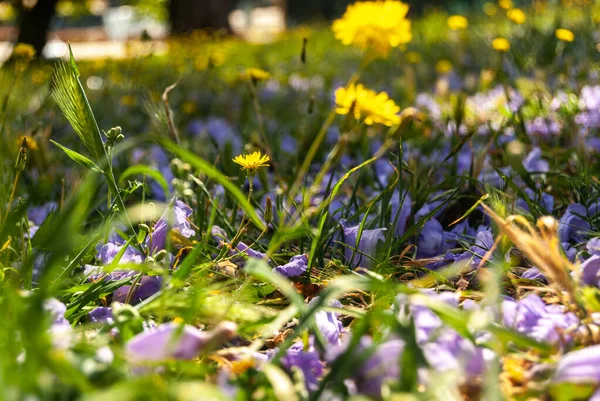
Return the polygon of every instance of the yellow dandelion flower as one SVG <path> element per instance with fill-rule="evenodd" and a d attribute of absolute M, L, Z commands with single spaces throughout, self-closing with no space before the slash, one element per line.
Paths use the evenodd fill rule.
<path fill-rule="evenodd" d="M 575 36 L 573 32 L 567 29 L 561 28 L 560 28 L 555 31 L 556 38 L 560 40 L 566 42 L 573 42 L 575 38 Z"/>
<path fill-rule="evenodd" d="M 507 39 L 500 37 L 495 39 L 492 42 L 492 46 L 494 50 L 501 52 L 508 52 L 510 49 L 510 43 Z"/>
<path fill-rule="evenodd" d="M 13 20 L 16 16 L 15 8 L 10 4 L 8 3 L 0 3 L 0 20 L 3 21 L 9 21 Z"/>
<path fill-rule="evenodd" d="M 72 16 L 75 12 L 76 8 L 73 2 L 69 1 L 62 1 L 58 3 L 56 7 L 56 11 L 59 16 L 66 17 Z"/>
<path fill-rule="evenodd" d="M 400 108 L 391 100 L 386 92 L 377 93 L 374 91 L 367 89 L 361 84 L 355 85 L 353 84 L 345 88 L 338 88 L 335 93 L 337 107 L 336 112 L 341 115 L 346 115 L 352 111 L 354 116 L 357 120 L 364 119 L 365 124 L 370 125 L 375 123 L 387 126 L 393 126 L 399 124 L 400 118 L 398 115 Z"/>
<path fill-rule="evenodd" d="M 250 173 L 252 173 L 259 168 L 269 166 L 270 157 L 267 155 L 262 155 L 260 151 L 257 151 L 250 154 L 236 156 L 233 161 L 241 166 Z"/>
<path fill-rule="evenodd" d="M 446 74 L 450 72 L 451 71 L 453 67 L 452 63 L 448 60 L 446 59 L 442 59 L 437 62 L 435 66 L 435 69 L 438 74 Z"/>
<path fill-rule="evenodd" d="M 507 11 L 507 17 L 514 22 L 518 24 L 523 24 L 526 20 L 526 16 L 524 12 L 520 9 L 518 8 L 514 8 Z"/>
<path fill-rule="evenodd" d="M 256 83 L 257 82 L 264 81 L 270 78 L 270 74 L 268 72 L 258 68 L 249 68 L 244 72 L 243 76 L 244 78 L 249 79 Z"/>
<path fill-rule="evenodd" d="M 205 70 L 208 67 L 209 63 L 209 58 L 203 55 L 200 55 L 196 57 L 194 65 L 196 70 L 199 71 Z"/>
<path fill-rule="evenodd" d="M 392 49 L 404 44 L 408 43 L 412 40 L 411 23 L 406 17 L 409 9 L 408 5 L 399 1 L 385 0 L 387 1 L 370 1 L 358 2 L 349 6 L 342 18 L 334 21 L 332 27 L 335 37 L 345 45 L 353 45 L 363 50 L 371 50 L 377 56 L 386 57 Z"/>
<path fill-rule="evenodd" d="M 131 107 L 135 105 L 136 103 L 136 99 L 134 96 L 130 95 L 125 95 L 121 97 L 120 100 L 121 105 L 128 107 Z"/>
<path fill-rule="evenodd" d="M 191 101 L 187 101 L 182 104 L 182 109 L 183 113 L 187 114 L 191 114 L 195 112 L 197 108 L 195 103 Z"/>
<path fill-rule="evenodd" d="M 411 51 L 406 53 L 406 58 L 409 63 L 413 64 L 417 64 L 421 62 L 422 58 L 420 53 L 413 51 Z"/>
<path fill-rule="evenodd" d="M 212 65 L 217 66 L 217 67 L 222 65 L 226 62 L 227 56 L 227 54 L 222 50 L 215 50 L 210 56 L 210 61 Z"/>
<path fill-rule="evenodd" d="M 15 58 L 27 60 L 32 60 L 35 56 L 35 50 L 33 46 L 29 44 L 22 43 L 18 43 L 15 47 L 13 51 L 13 55 Z"/>
<path fill-rule="evenodd" d="M 512 0 L 499 0 L 498 3 L 501 8 L 506 9 L 511 9 L 513 5 Z"/>
<path fill-rule="evenodd" d="M 497 7 L 494 3 L 486 2 L 488 3 L 484 3 L 483 8 L 484 13 L 488 16 L 492 16 L 496 15 L 497 11 Z"/>
<path fill-rule="evenodd" d="M 18 148 L 23 146 L 32 151 L 38 149 L 38 144 L 36 140 L 32 137 L 28 135 L 20 135 L 17 139 L 17 144 Z"/>
<path fill-rule="evenodd" d="M 448 17 L 447 21 L 448 27 L 452 30 L 463 30 L 467 28 L 468 26 L 468 22 L 467 18 L 461 15 L 453 15 L 449 17 Z"/>

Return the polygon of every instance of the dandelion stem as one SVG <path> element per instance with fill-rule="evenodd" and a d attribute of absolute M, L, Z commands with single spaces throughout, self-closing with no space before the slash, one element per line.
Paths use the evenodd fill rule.
<path fill-rule="evenodd" d="M 248 85 L 252 100 L 254 110 L 257 118 L 258 130 L 261 141 L 266 153 L 268 154 L 271 160 L 271 164 L 274 170 L 276 170 L 276 167 L 273 153 L 266 135 L 264 120 L 261 109 L 260 104 L 258 100 L 258 95 L 254 84 L 250 81 Z"/>
<path fill-rule="evenodd" d="M 10 213 L 12 202 L 13 202 L 21 171 L 17 170 L 15 175 L 15 179 L 14 179 L 10 196 L 7 207 L 5 218 L 8 218 L 9 213 Z"/>

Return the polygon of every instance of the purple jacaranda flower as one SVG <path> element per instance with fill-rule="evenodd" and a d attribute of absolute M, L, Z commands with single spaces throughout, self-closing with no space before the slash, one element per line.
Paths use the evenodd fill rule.
<path fill-rule="evenodd" d="M 442 116 L 442 109 L 440 105 L 432 95 L 428 93 L 419 93 L 415 100 L 415 107 L 427 113 L 430 118 L 435 121 L 441 120 Z"/>
<path fill-rule="evenodd" d="M 191 208 L 183 202 L 176 199 L 171 209 L 169 206 L 155 225 L 151 235 L 146 239 L 146 243 L 151 250 L 151 255 L 165 248 L 167 236 L 169 231 L 169 226 L 174 230 L 178 230 L 181 235 L 186 238 L 190 238 L 196 233 L 191 227 L 189 219 L 193 212 Z"/>
<path fill-rule="evenodd" d="M 494 356 L 492 351 L 476 346 L 470 341 L 460 336 L 455 330 L 449 329 L 444 329 L 432 340 L 421 345 L 426 359 L 430 367 L 439 372 L 451 370 L 459 370 L 469 378 L 475 378 L 481 376 L 485 373 L 487 364 Z"/>
<path fill-rule="evenodd" d="M 250 249 L 245 243 L 241 242 L 236 246 L 236 251 L 231 250 L 231 253 L 236 254 L 244 254 L 249 257 L 253 258 L 262 259 L 267 259 L 267 254 L 257 251 Z M 224 229 L 216 225 L 211 228 L 211 234 L 215 242 L 221 247 L 225 243 L 229 242 L 228 236 Z"/>
<path fill-rule="evenodd" d="M 67 309 L 65 305 L 57 299 L 53 298 L 48 298 L 44 303 L 44 310 L 49 314 L 51 318 L 52 324 L 57 325 L 69 325 L 69 323 L 65 316 Z"/>
<path fill-rule="evenodd" d="M 210 344 L 219 343 L 226 341 L 233 337 L 236 331 L 236 325 L 230 322 L 224 322 L 218 325 L 214 329 L 209 332 L 200 330 L 190 325 L 181 325 L 174 322 L 170 322 L 158 326 L 153 329 L 140 333 L 127 342 L 125 349 L 125 353 L 128 359 L 132 362 L 151 362 L 161 361 L 173 358 L 176 359 L 191 359 L 197 356 L 204 348 Z"/>
<path fill-rule="evenodd" d="M 476 268 L 481 262 L 483 258 L 490 249 L 492 249 L 494 243 L 494 239 L 492 234 L 489 230 L 484 230 L 478 232 L 476 236 L 475 244 L 467 251 L 461 254 L 455 261 L 456 264 L 469 264 L 472 268 Z"/>
<path fill-rule="evenodd" d="M 453 263 L 453 262 L 460 256 L 451 252 L 446 252 L 442 258 L 435 261 L 427 264 L 426 267 L 431 270 L 437 270 L 441 268 L 445 267 Z"/>
<path fill-rule="evenodd" d="M 593 255 L 580 265 L 580 274 L 581 282 L 586 285 L 599 287 L 600 283 L 600 255 Z"/>
<path fill-rule="evenodd" d="M 266 254 L 252 249 L 242 242 L 241 242 L 236 246 L 236 250 L 240 253 L 244 254 L 251 258 L 263 259 L 267 259 L 267 255 Z"/>
<path fill-rule="evenodd" d="M 444 231 L 440 222 L 436 218 L 432 218 L 426 221 L 417 239 L 417 258 L 432 258 L 442 254 L 458 244 L 459 239 L 465 239 L 465 236 L 472 236 L 475 234 L 473 229 L 469 225 L 467 220 L 463 221 L 453 227 L 451 231 Z M 441 263 L 435 262 L 427 265 L 428 268 L 433 269 L 438 268 L 447 263 L 446 262 L 455 260 L 458 256 L 446 253 L 444 259 Z"/>
<path fill-rule="evenodd" d="M 552 381 L 555 383 L 596 384 L 600 384 L 600 370 L 598 367 L 600 364 L 600 345 L 595 345 L 565 354 L 558 363 Z"/>
<path fill-rule="evenodd" d="M 488 363 L 495 358 L 495 354 L 490 350 L 477 346 L 461 336 L 453 329 L 446 326 L 439 316 L 426 306 L 413 303 L 409 304 L 406 296 L 402 295 L 397 297 L 397 304 L 400 313 L 405 314 L 407 309 L 413 317 L 417 342 L 421 347 L 427 361 L 431 368 L 439 372 L 449 370 L 459 370 L 461 374 L 469 378 L 474 378 L 484 374 Z M 432 291 L 424 291 L 428 296 L 454 308 L 458 308 L 458 294 L 451 292 L 436 293 Z M 477 306 L 471 305 L 472 309 Z"/>
<path fill-rule="evenodd" d="M 523 165 L 526 171 L 532 173 L 545 173 L 549 171 L 549 165 L 548 161 L 542 159 L 541 148 L 535 147 L 525 158 L 523 161 Z"/>
<path fill-rule="evenodd" d="M 470 146 L 465 146 L 456 154 L 456 160 L 457 174 L 461 175 L 469 173 L 473 160 L 473 152 Z"/>
<path fill-rule="evenodd" d="M 297 150 L 297 142 L 295 138 L 288 133 L 283 136 L 281 143 L 281 150 L 287 153 L 291 154 L 295 154 Z"/>
<path fill-rule="evenodd" d="M 376 256 L 377 246 L 379 241 L 384 241 L 385 237 L 384 232 L 387 230 L 384 228 L 367 230 L 363 230 L 357 245 L 357 238 L 360 225 L 349 227 L 345 227 L 345 222 L 341 222 L 344 236 L 344 242 L 349 246 L 345 247 L 345 257 L 351 268 L 362 267 L 369 269 L 373 268 L 373 260 Z"/>
<path fill-rule="evenodd" d="M 518 301 L 508 298 L 504 299 L 502 304 L 503 320 L 504 325 L 527 335 L 539 341 L 547 342 L 552 344 L 563 345 L 571 342 L 571 336 L 566 332 L 579 324 L 578 318 L 572 313 L 567 311 L 560 305 L 546 305 L 540 297 L 534 294 L 531 294 L 526 297 Z"/>
<path fill-rule="evenodd" d="M 555 112 L 559 110 L 569 103 L 570 103 L 570 101 L 569 94 L 563 91 L 558 91 L 554 96 L 550 102 L 549 107 L 550 110 Z"/>
<path fill-rule="evenodd" d="M 516 113 L 523 105 L 525 103 L 525 99 L 522 94 L 515 90 L 509 87 L 508 91 L 510 99 L 508 103 L 509 109 L 510 109 L 512 113 Z"/>
<path fill-rule="evenodd" d="M 417 341 L 420 345 L 430 341 L 433 337 L 434 333 L 438 332 L 443 326 L 443 322 L 435 313 L 425 306 L 413 303 L 409 303 L 407 295 L 402 294 L 397 297 L 396 304 L 398 308 L 398 312 L 402 314 L 409 313 L 413 316 Z M 422 290 L 428 296 L 455 308 L 458 308 L 458 294 L 451 292 L 443 292 L 437 293 L 432 290 Z"/>
<path fill-rule="evenodd" d="M 561 243 L 567 243 L 571 240 L 580 241 L 580 235 L 590 230 L 590 225 L 584 218 L 588 216 L 588 211 L 582 204 L 575 203 L 568 206 L 564 214 L 559 221 L 558 224 L 557 234 Z"/>
<path fill-rule="evenodd" d="M 394 234 L 399 237 L 405 233 L 406 227 L 410 214 L 412 207 L 412 200 L 408 194 L 402 197 L 397 192 L 392 196 L 391 203 L 391 219 L 392 223 L 396 220 L 396 224 L 394 227 Z"/>
<path fill-rule="evenodd" d="M 56 202 L 51 201 L 44 204 L 40 206 L 34 207 L 30 207 L 27 211 L 28 219 L 32 222 L 37 226 L 41 226 L 51 212 L 58 210 L 58 206 Z"/>
<path fill-rule="evenodd" d="M 577 248 L 570 246 L 570 244 L 566 242 L 565 243 L 561 243 L 562 248 L 565 255 L 568 260 L 573 263 L 575 261 L 577 254 Z"/>
<path fill-rule="evenodd" d="M 525 188 L 524 192 L 526 193 L 528 197 L 534 204 L 538 204 L 543 207 L 546 211 L 551 212 L 554 207 L 554 200 L 553 196 L 547 193 L 543 192 L 540 194 L 535 192 L 529 188 Z M 516 206 L 526 211 L 530 211 L 527 202 L 523 199 L 517 199 Z"/>
<path fill-rule="evenodd" d="M 405 342 L 399 339 L 390 340 L 376 346 L 375 350 L 372 351 L 373 343 L 371 337 L 362 337 L 356 351 L 359 355 L 367 352 L 372 352 L 369 357 L 358 368 L 353 378 L 358 393 L 375 398 L 380 398 L 383 385 L 389 381 L 400 379 L 400 359 L 403 353 L 405 346 Z"/>
<path fill-rule="evenodd" d="M 29 232 L 25 235 L 29 238 L 32 238 L 37 232 L 39 228 L 49 215 L 52 212 L 58 210 L 58 205 L 54 202 L 48 202 L 41 206 L 37 207 L 32 207 L 27 210 L 28 219 L 32 224 L 29 225 Z"/>
<path fill-rule="evenodd" d="M 531 121 L 527 121 L 525 124 L 527 133 L 531 135 L 539 136 L 544 137 L 555 136 L 559 134 L 561 129 L 561 125 L 557 120 L 538 116 Z"/>
<path fill-rule="evenodd" d="M 89 321 L 96 323 L 106 323 L 111 324 L 115 321 L 113 319 L 112 308 L 100 306 L 95 308 L 88 313 Z"/>
<path fill-rule="evenodd" d="M 546 282 L 547 282 L 547 280 L 545 276 L 540 271 L 537 267 L 534 266 L 526 270 L 521 276 L 522 278 L 532 280 L 540 280 Z"/>
<path fill-rule="evenodd" d="M 448 198 L 442 194 L 444 192 L 438 191 L 431 195 L 432 200 L 426 203 L 416 212 L 414 218 L 416 222 L 444 203 Z M 446 204 L 436 211 L 432 216 L 438 218 L 444 211 L 447 205 Z"/>
<path fill-rule="evenodd" d="M 280 359 L 283 367 L 290 371 L 294 368 L 300 369 L 302 371 L 304 378 L 306 387 L 309 391 L 313 391 L 318 388 L 319 380 L 323 373 L 324 362 L 320 360 L 319 354 L 312 345 L 312 338 L 306 349 L 302 341 L 298 341 L 288 348 L 285 355 Z"/>
<path fill-rule="evenodd" d="M 444 231 L 440 222 L 436 218 L 431 218 L 425 222 L 417 239 L 417 258 L 430 258 L 439 255 L 445 251 Z"/>
<path fill-rule="evenodd" d="M 292 257 L 288 263 L 274 268 L 272 270 L 286 277 L 297 277 L 302 275 L 307 270 L 308 264 L 308 257 L 305 255 L 298 255 Z"/>
<path fill-rule="evenodd" d="M 316 326 L 326 340 L 328 341 L 329 345 L 338 345 L 341 343 L 340 336 L 343 330 L 343 324 L 338 319 L 338 313 L 334 312 L 328 312 L 320 309 L 315 315 Z M 333 300 L 329 306 L 338 308 L 342 308 L 342 304 L 337 300 Z M 318 297 L 309 302 L 309 306 L 313 305 L 318 301 Z"/>
<path fill-rule="evenodd" d="M 575 118 L 575 122 L 586 128 L 595 128 L 600 127 L 600 86 L 584 86 L 581 91 L 579 99 L 579 106 L 582 111 Z"/>
<path fill-rule="evenodd" d="M 340 136 L 340 131 L 339 127 L 335 126 L 331 126 L 327 131 L 325 142 L 329 145 L 334 145 L 338 140 Z M 335 97 L 333 99 L 333 103 L 331 104 L 335 104 Z"/>
<path fill-rule="evenodd" d="M 102 265 L 106 265 L 112 263 L 123 247 L 128 245 L 111 242 L 107 242 L 107 243 L 99 247 L 97 257 L 100 261 Z M 128 246 L 119 261 L 119 264 L 127 264 L 131 263 L 138 264 L 142 263 L 143 259 L 144 259 L 143 255 L 132 246 Z"/>
<path fill-rule="evenodd" d="M 229 143 L 234 154 L 240 153 L 243 145 L 243 143 L 239 134 L 232 126 L 229 122 L 221 118 L 213 117 L 205 121 L 195 120 L 188 125 L 188 130 L 194 135 L 207 135 L 217 146 L 221 150 Z"/>
<path fill-rule="evenodd" d="M 600 255 L 600 237 L 596 237 L 598 238 L 593 238 L 588 241 L 586 245 L 586 248 L 588 252 L 592 255 Z"/>
<path fill-rule="evenodd" d="M 173 187 L 172 182 L 175 177 L 170 165 L 170 158 L 163 148 L 155 145 L 150 148 L 148 158 L 147 164 L 155 168 L 163 177 L 167 183 L 168 187 L 169 193 L 173 193 Z M 153 195 L 156 200 L 164 202 L 167 200 L 164 190 L 158 182 L 153 179 L 149 179 L 149 185 Z"/>
<path fill-rule="evenodd" d="M 162 276 L 143 276 L 136 285 L 136 288 L 131 297 L 130 303 L 134 305 L 144 300 L 157 293 L 162 288 Z M 125 285 L 118 288 L 113 294 L 113 301 L 118 302 L 125 303 L 131 288 L 131 285 Z"/>
<path fill-rule="evenodd" d="M 50 317 L 50 322 L 49 333 L 54 347 L 63 349 L 67 348 L 71 344 L 72 336 L 72 328 L 65 316 L 67 309 L 63 303 L 54 298 L 49 298 L 44 303 L 43 308 Z"/>

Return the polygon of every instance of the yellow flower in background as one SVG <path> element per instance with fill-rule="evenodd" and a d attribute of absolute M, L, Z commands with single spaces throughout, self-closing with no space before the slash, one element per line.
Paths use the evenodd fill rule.
<path fill-rule="evenodd" d="M 28 135 L 20 135 L 17 140 L 17 146 L 19 147 L 24 146 L 28 149 L 32 151 L 38 149 L 38 144 L 36 140 L 32 137 Z"/>
<path fill-rule="evenodd" d="M 16 12 L 14 8 L 11 4 L 7 2 L 2 2 L 4 3 L 0 3 L 0 21 L 10 21 L 16 18 Z"/>
<path fill-rule="evenodd" d="M 513 5 L 512 0 L 498 0 L 498 3 L 501 8 L 505 9 L 509 10 L 508 9 L 512 8 Z"/>
<path fill-rule="evenodd" d="M 252 173 L 256 170 L 261 167 L 265 167 L 269 166 L 270 157 L 267 155 L 262 155 L 260 151 L 257 151 L 250 154 L 236 156 L 233 161 L 241 166 L 250 173 Z"/>
<path fill-rule="evenodd" d="M 35 50 L 33 46 L 29 44 L 22 43 L 18 43 L 15 47 L 13 51 L 13 56 L 16 58 L 24 60 L 32 60 L 35 56 Z"/>
<path fill-rule="evenodd" d="M 575 38 L 575 36 L 573 32 L 567 29 L 563 28 L 558 28 L 555 32 L 557 39 L 567 42 L 573 42 Z"/>
<path fill-rule="evenodd" d="M 71 1 L 59 1 L 56 7 L 56 11 L 59 16 L 66 17 L 70 16 L 74 14 L 76 10 L 76 8 L 73 2 Z"/>
<path fill-rule="evenodd" d="M 379 56 L 386 57 L 392 48 L 408 43 L 412 40 L 411 23 L 406 17 L 410 6 L 399 1 L 388 1 L 371 1 L 359 2 L 348 6 L 346 11 L 342 18 L 334 21 L 332 27 L 335 37 L 345 45 L 353 45 L 363 50 L 371 50 Z"/>
<path fill-rule="evenodd" d="M 195 103 L 191 101 L 186 101 L 181 105 L 183 113 L 187 114 L 191 114 L 195 112 L 197 108 Z"/>
<path fill-rule="evenodd" d="M 213 65 L 218 67 L 222 65 L 226 62 L 227 56 L 226 52 L 222 49 L 218 50 L 215 50 L 210 56 L 210 61 Z"/>
<path fill-rule="evenodd" d="M 488 16 L 492 16 L 496 15 L 497 11 L 497 6 L 493 3 L 488 2 L 483 4 L 483 9 L 484 13 Z"/>
<path fill-rule="evenodd" d="M 257 82 L 264 81 L 270 78 L 270 74 L 266 71 L 258 68 L 249 68 L 244 72 L 243 76 L 244 78 L 249 79 L 256 83 Z"/>
<path fill-rule="evenodd" d="M 406 53 L 406 58 L 409 63 L 413 64 L 417 64 L 421 62 L 422 58 L 420 53 L 413 51 L 411 51 Z"/>
<path fill-rule="evenodd" d="M 485 69 L 481 71 L 480 75 L 480 79 L 482 83 L 482 84 L 487 85 L 492 83 L 495 76 L 495 72 L 489 69 Z"/>
<path fill-rule="evenodd" d="M 125 95 L 121 97 L 120 101 L 121 105 L 128 107 L 131 107 L 135 105 L 136 103 L 136 99 L 134 96 L 130 95 Z"/>
<path fill-rule="evenodd" d="M 450 72 L 451 71 L 453 67 L 452 63 L 448 60 L 446 59 L 442 59 L 437 62 L 435 66 L 435 69 L 438 74 L 446 74 Z"/>
<path fill-rule="evenodd" d="M 495 39 L 492 42 L 492 47 L 497 51 L 504 52 L 508 52 L 510 49 L 510 43 L 507 39 L 500 37 Z"/>
<path fill-rule="evenodd" d="M 514 22 L 518 24 L 523 24 L 526 20 L 526 16 L 524 12 L 520 9 L 516 8 L 514 8 L 507 11 L 507 17 Z"/>
<path fill-rule="evenodd" d="M 448 27 L 452 30 L 462 30 L 467 28 L 468 26 L 468 22 L 467 18 L 461 15 L 452 15 L 454 16 L 450 16 L 447 20 Z"/>
<path fill-rule="evenodd" d="M 391 100 L 386 92 L 377 93 L 366 88 L 361 84 L 357 85 L 353 84 L 345 88 L 338 88 L 335 93 L 337 107 L 336 112 L 341 115 L 346 115 L 351 112 L 357 120 L 364 119 L 365 124 L 370 125 L 375 123 L 387 126 L 392 126 L 400 123 L 400 118 L 398 115 L 400 108 Z"/>
<path fill-rule="evenodd" d="M 201 71 L 206 69 L 208 67 L 209 63 L 209 58 L 204 55 L 200 55 L 195 58 L 194 66 L 197 71 Z"/>

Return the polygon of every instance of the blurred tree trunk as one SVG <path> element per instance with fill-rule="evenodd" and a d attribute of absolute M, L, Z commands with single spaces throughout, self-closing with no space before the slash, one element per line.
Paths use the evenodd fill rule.
<path fill-rule="evenodd" d="M 228 16 L 235 6 L 236 0 L 170 0 L 169 10 L 172 34 L 185 34 L 190 33 L 196 30 L 205 29 L 223 30 L 231 32 L 228 20 Z"/>
<path fill-rule="evenodd" d="M 287 0 L 287 14 L 289 19 L 294 23 L 302 23 L 316 19 L 331 20 L 341 15 L 344 11 L 348 4 L 355 2 L 351 0 Z"/>
<path fill-rule="evenodd" d="M 18 1 L 19 16 L 18 23 L 19 31 L 17 43 L 23 43 L 32 45 L 36 52 L 37 57 L 41 57 L 42 51 L 47 43 L 47 35 L 50 29 L 51 21 L 55 13 L 58 0 L 38 0 L 33 7 L 28 8 L 23 5 L 23 1 Z"/>

